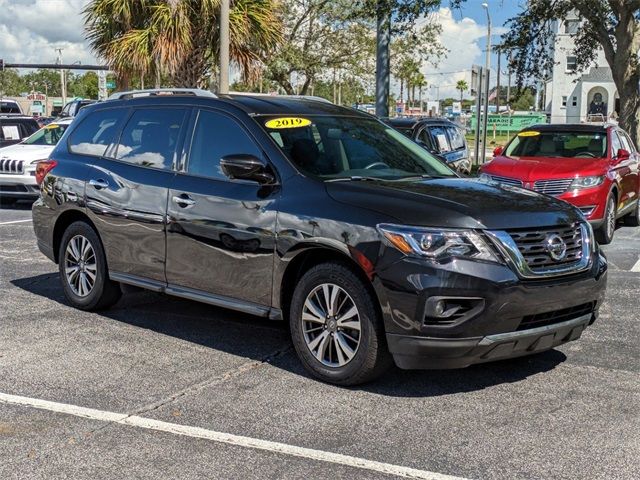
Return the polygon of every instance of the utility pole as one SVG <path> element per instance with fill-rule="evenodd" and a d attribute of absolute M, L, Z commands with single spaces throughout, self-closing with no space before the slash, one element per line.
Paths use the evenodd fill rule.
<path fill-rule="evenodd" d="M 61 68 L 60 71 L 61 93 L 63 107 L 66 103 L 66 84 L 65 73 L 63 68 Z M 58 52 L 57 63 L 61 65 L 62 65 L 62 53 L 63 49 L 61 48 L 57 48 L 56 51 Z"/>
<path fill-rule="evenodd" d="M 500 112 L 500 83 L 501 69 L 500 71 L 501 65 L 501 53 L 500 49 L 497 49 L 497 66 L 496 89 L 496 113 L 499 114 Z"/>
<path fill-rule="evenodd" d="M 485 68 L 485 98 L 483 126 L 482 139 L 481 160 L 481 164 L 485 163 L 486 155 L 486 146 L 489 106 L 489 94 L 490 74 L 491 52 L 491 20 L 489 12 L 489 6 L 486 2 L 482 4 L 486 11 L 488 24 L 487 25 L 487 34 Z"/>
<path fill-rule="evenodd" d="M 229 26 L 230 4 L 230 0 L 221 0 L 220 19 L 220 52 L 219 50 L 220 61 L 219 76 L 220 74 L 218 93 L 225 94 L 229 94 Z"/>
<path fill-rule="evenodd" d="M 390 57 L 389 52 L 391 33 L 391 16 L 383 0 L 378 0 L 377 7 L 376 62 L 376 115 L 379 117 L 389 117 L 389 111 L 388 102 L 390 87 Z"/>

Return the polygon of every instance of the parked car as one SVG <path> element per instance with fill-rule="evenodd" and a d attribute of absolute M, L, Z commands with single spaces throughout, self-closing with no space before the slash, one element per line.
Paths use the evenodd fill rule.
<path fill-rule="evenodd" d="M 383 120 L 388 124 L 418 143 L 434 155 L 440 158 L 456 171 L 463 174 L 469 174 L 471 170 L 471 165 L 468 146 L 462 128 L 454 123 L 444 118 L 420 117 L 396 117 Z"/>
<path fill-rule="evenodd" d="M 344 385 L 360 384 L 381 374 L 393 361 L 402 368 L 452 368 L 540 352 L 575 339 L 596 319 L 605 291 L 607 265 L 581 212 L 567 203 L 535 193 L 461 178 L 419 145 L 370 115 L 314 99 L 241 95 L 216 96 L 196 89 L 117 93 L 112 99 L 83 109 L 47 160 L 38 164 L 36 175 L 42 192 L 32 209 L 39 250 L 59 265 L 60 278 L 68 303 L 82 310 L 100 310 L 116 303 L 124 283 L 290 323 L 292 342 L 304 367 L 321 380 Z"/>
<path fill-rule="evenodd" d="M 496 147 L 493 160 L 481 167 L 482 178 L 514 186 L 523 187 L 564 200 L 578 207 L 593 226 L 599 243 L 608 244 L 613 240 L 617 219 L 624 218 L 627 224 L 633 226 L 640 226 L 640 178 L 639 173 L 640 155 L 627 133 L 616 125 L 568 124 L 549 124 L 533 126 L 520 131 L 504 148 Z"/>
<path fill-rule="evenodd" d="M 0 148 L 8 146 L 19 142 L 26 138 L 38 130 L 39 128 L 37 121 L 33 117 L 11 114 L 0 114 Z"/>
<path fill-rule="evenodd" d="M 65 105 L 59 115 L 59 117 L 63 118 L 68 117 L 75 117 L 82 108 L 86 106 L 91 104 L 96 103 L 96 100 L 84 99 L 75 99 L 65 104 Z"/>
<path fill-rule="evenodd" d="M 35 200 L 39 195 L 39 188 L 37 184 L 35 175 L 37 163 L 47 158 L 73 119 L 63 119 L 47 125 L 19 143 L 0 149 L 0 203 L 5 204 L 12 204 L 21 199 Z"/>
<path fill-rule="evenodd" d="M 0 102 L 0 114 L 17 114 L 21 115 L 23 113 L 20 106 L 16 101 L 7 99 L 2 99 Z"/>

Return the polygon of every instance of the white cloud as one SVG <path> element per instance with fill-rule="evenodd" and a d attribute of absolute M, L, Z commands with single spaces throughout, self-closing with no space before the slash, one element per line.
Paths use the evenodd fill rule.
<path fill-rule="evenodd" d="M 98 63 L 84 39 L 84 24 L 81 12 L 88 0 L 0 0 L 0 57 L 7 63 L 53 63 L 57 57 L 56 48 L 63 48 L 63 61 L 67 63 L 80 62 L 84 64 Z"/>
<path fill-rule="evenodd" d="M 487 27 L 468 17 L 456 20 L 450 8 L 441 8 L 437 13 L 434 20 L 440 23 L 442 27 L 442 31 L 440 35 L 440 42 L 449 50 L 437 65 L 424 64 L 420 70 L 426 75 L 426 79 L 429 85 L 439 87 L 439 94 L 440 100 L 449 97 L 459 98 L 459 93 L 455 88 L 456 81 L 463 79 L 470 83 L 470 71 L 473 64 L 484 65 L 485 54 L 484 50 L 486 41 Z M 492 38 L 495 43 L 497 36 L 505 32 L 505 28 L 499 27 L 492 30 Z M 436 89 L 427 87 L 427 92 L 429 99 L 436 99 Z M 492 68 L 492 83 L 495 82 L 495 68 Z M 491 62 L 496 62 L 494 56 Z M 468 91 L 465 96 L 469 96 Z"/>

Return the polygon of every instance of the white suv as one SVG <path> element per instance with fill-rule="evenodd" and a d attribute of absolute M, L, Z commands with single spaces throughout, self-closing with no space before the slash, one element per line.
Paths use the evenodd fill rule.
<path fill-rule="evenodd" d="M 21 142 L 4 148 L 0 148 L 0 204 L 9 205 L 20 199 L 36 199 L 39 195 L 39 188 L 36 183 L 35 172 L 38 161 L 46 160 L 66 129 L 71 123 L 73 119 L 69 118 L 56 121 L 42 128 Z"/>

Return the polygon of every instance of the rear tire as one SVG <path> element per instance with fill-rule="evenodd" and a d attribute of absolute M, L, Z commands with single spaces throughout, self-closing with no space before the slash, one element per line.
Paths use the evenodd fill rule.
<path fill-rule="evenodd" d="M 640 226 L 640 200 L 636 201 L 636 206 L 634 210 L 630 213 L 624 217 L 625 224 L 632 227 L 636 227 Z"/>
<path fill-rule="evenodd" d="M 119 283 L 109 280 L 105 254 L 100 239 L 92 227 L 83 221 L 78 221 L 71 224 L 65 231 L 61 241 L 59 253 L 59 272 L 65 296 L 72 306 L 82 310 L 93 311 L 108 308 L 118 301 L 122 294 Z"/>
<path fill-rule="evenodd" d="M 305 273 L 299 281 L 293 295 L 289 317 L 293 343 L 299 358 L 308 372 L 322 381 L 345 386 L 361 384 L 372 380 L 384 373 L 393 362 L 388 351 L 382 318 L 375 306 L 377 300 L 363 281 L 346 265 L 336 262 L 318 264 Z"/>
<path fill-rule="evenodd" d="M 611 243 L 613 239 L 615 231 L 617 214 L 616 203 L 615 197 L 610 194 L 607 200 L 603 223 L 595 232 L 596 239 L 600 245 L 605 245 Z"/>

